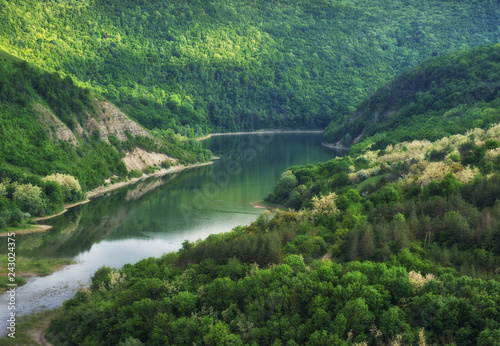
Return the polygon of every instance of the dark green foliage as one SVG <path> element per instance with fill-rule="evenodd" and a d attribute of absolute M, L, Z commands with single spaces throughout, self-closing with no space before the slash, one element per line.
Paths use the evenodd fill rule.
<path fill-rule="evenodd" d="M 165 169 L 169 169 L 171 166 L 171 162 L 167 160 L 162 162 L 161 163 L 161 167 Z"/>
<path fill-rule="evenodd" d="M 300 344 L 318 343 L 366 342 L 370 344 L 389 344 L 400 335 L 402 343 L 413 344 L 420 342 L 422 328 L 427 343 L 451 343 L 455 340 L 484 344 L 495 338 L 500 324 L 500 315 L 495 307 L 499 304 L 500 287 L 496 270 L 500 264 L 500 248 L 496 240 L 500 237 L 500 204 L 481 196 L 498 184 L 500 177 L 479 178 L 467 184 L 459 184 L 451 174 L 440 181 L 428 185 L 409 199 L 402 198 L 409 193 L 396 184 L 380 184 L 370 196 L 362 196 L 357 189 L 335 188 L 338 212 L 306 220 L 293 211 L 277 212 L 273 218 L 265 214 L 249 225 L 193 243 L 186 241 L 179 252 L 157 259 L 149 258 L 116 271 L 105 267 L 98 270 L 92 279 L 90 296 L 80 292 L 65 304 L 65 313 L 50 323 L 47 336 L 56 344 L 73 343 L 98 343 L 115 344 L 137 340 L 143 343 L 266 344 L 293 342 Z M 307 183 L 302 195 L 332 192 L 332 186 L 324 181 L 330 174 L 336 176 L 353 165 L 368 168 L 366 162 L 347 157 L 319 164 L 292 168 L 283 175 Z M 437 276 L 418 284 L 410 280 L 410 271 Z M 319 260 L 328 251 L 342 264 Z M 403 170 L 395 165 L 383 174 Z"/>
<path fill-rule="evenodd" d="M 23 213 L 20 209 L 16 208 L 10 213 L 9 224 L 14 226 L 20 223 L 23 219 Z"/>
<path fill-rule="evenodd" d="M 282 264 L 263 269 L 255 265 L 246 267 L 234 278 L 226 276 L 227 268 L 242 265 L 236 260 L 230 259 L 224 265 L 204 262 L 181 269 L 164 258 L 143 260 L 135 265 L 129 265 L 114 273 L 108 268 L 101 268 L 92 279 L 90 297 L 81 292 L 65 304 L 64 314 L 52 321 L 47 334 L 55 344 L 72 343 L 97 343 L 117 344 L 134 338 L 145 344 L 170 343 L 186 344 L 203 342 L 209 344 L 270 344 L 292 340 L 300 344 L 329 340 L 339 344 L 341 340 L 388 344 L 401 333 L 404 341 L 413 344 L 418 341 L 417 333 L 424 327 L 426 341 L 431 343 L 458 339 L 484 343 L 495 337 L 498 331 L 489 329 L 500 324 L 500 316 L 494 307 L 499 303 L 500 285 L 496 281 L 444 274 L 412 291 L 406 268 L 398 264 L 391 265 L 369 262 L 350 262 L 345 267 L 329 262 L 314 261 L 307 267 L 299 256 L 287 256 Z M 151 269 L 144 274 L 144 265 Z"/>
<path fill-rule="evenodd" d="M 63 210 L 64 204 L 64 197 L 63 190 L 60 185 L 55 182 L 49 181 L 44 182 L 44 193 L 47 197 L 47 211 L 46 209 L 47 214 L 53 214 Z"/>
<path fill-rule="evenodd" d="M 209 160 L 212 156 L 210 152 L 202 148 L 200 143 L 192 139 L 176 137 L 173 131 L 157 131 L 152 137 L 134 136 L 127 132 L 127 141 L 120 141 L 114 136 L 110 136 L 109 143 L 102 141 L 99 131 L 94 131 L 89 138 L 84 134 L 81 138 L 75 130 L 77 141 L 70 142 L 53 139 L 55 130 L 54 126 L 46 123 L 51 116 L 40 114 L 51 110 L 71 129 L 76 123 L 85 128 L 87 118 L 96 113 L 89 90 L 75 86 L 70 77 L 62 78 L 57 74 L 44 72 L 24 62 L 14 62 L 10 60 L 0 59 L 0 130 L 1 134 L 0 149 L 0 181 L 6 180 L 11 183 L 31 184 L 42 188 L 42 200 L 37 207 L 18 200 L 18 207 L 34 215 L 49 214 L 61 211 L 64 203 L 74 202 L 84 198 L 84 192 L 58 188 L 54 183 L 42 182 L 42 177 L 55 173 L 69 174 L 76 178 L 85 192 L 100 185 L 108 178 L 124 179 L 128 173 L 121 159 L 125 151 L 131 151 L 137 147 L 150 151 L 164 153 L 173 158 L 178 158 L 180 163 L 185 164 Z M 7 186 L 7 195 L 0 198 L 0 211 L 13 208 L 13 186 Z M 16 102 L 15 92 L 22 95 L 23 102 Z"/>
<path fill-rule="evenodd" d="M 141 177 L 143 174 L 144 173 L 138 170 L 132 170 L 127 173 L 127 177 L 130 178 L 134 178 Z"/>
<path fill-rule="evenodd" d="M 388 145 L 407 140 L 420 139 L 434 140 L 454 134 L 463 133 L 472 128 L 479 127 L 485 128 L 500 120 L 498 109 L 500 103 L 499 94 L 500 65 L 498 59 L 500 52 L 500 45 L 490 45 L 432 58 L 412 69 L 403 73 L 364 101 L 349 117 L 341 121 L 333 121 L 324 132 L 325 141 L 336 142 L 348 135 L 355 139 L 361 135 L 364 140 L 373 136 L 370 141 L 374 150 L 385 149 Z M 430 152 L 430 160 L 439 160 L 444 153 Z M 498 145 L 496 140 L 492 140 L 485 146 L 492 149 Z"/>
<path fill-rule="evenodd" d="M 364 99 L 396 74 L 432 56 L 499 41 L 499 10 L 495 2 L 478 0 L 464 1 L 402 1 L 398 0 L 312 1 L 294 1 L 234 0 L 230 2 L 218 1 L 123 1 L 53 2 L 49 5 L 35 0 L 2 1 L 4 9 L 0 17 L 1 42 L 5 49 L 47 70 L 62 72 L 80 83 L 84 83 L 114 102 L 147 128 L 174 128 L 177 132 L 189 125 L 187 132 L 201 133 L 210 130 L 247 130 L 261 128 L 324 128 L 333 118 L 341 121 Z M 56 109 L 78 111 L 85 103 L 73 102 L 67 107 L 60 105 L 58 94 L 66 91 L 49 88 L 47 94 Z M 445 77 L 453 68 L 465 74 L 469 65 L 458 60 L 438 77 Z M 484 79 L 485 83 L 476 87 L 479 95 L 491 95 L 489 79 Z M 12 90 L 12 101 L 21 104 L 26 102 L 22 93 Z M 346 146 L 355 137 L 350 133 L 342 138 Z M 364 125 L 354 120 L 353 129 Z M 483 76 L 478 74 L 474 89 Z M 449 100 L 460 99 L 460 95 L 453 95 Z M 49 76 L 46 83 L 50 86 L 52 80 Z"/>

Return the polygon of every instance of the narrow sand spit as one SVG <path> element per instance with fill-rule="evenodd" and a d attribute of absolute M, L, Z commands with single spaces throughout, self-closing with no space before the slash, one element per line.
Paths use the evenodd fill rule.
<path fill-rule="evenodd" d="M 297 133 L 323 133 L 323 130 L 259 130 L 261 131 L 247 132 L 241 132 L 219 133 L 215 133 L 211 134 L 201 137 L 197 138 L 198 141 L 201 141 L 210 138 L 214 136 L 237 135 L 248 135 L 269 134 L 282 134 L 292 133 L 290 134 Z"/>

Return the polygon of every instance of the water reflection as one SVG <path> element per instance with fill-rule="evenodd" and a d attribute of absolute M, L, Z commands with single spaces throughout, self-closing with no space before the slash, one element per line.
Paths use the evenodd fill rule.
<path fill-rule="evenodd" d="M 48 221 L 54 228 L 48 232 L 17 236 L 17 256 L 37 258 L 71 258 L 79 262 L 44 278 L 31 279 L 25 286 L 18 289 L 19 309 L 25 313 L 41 307 L 47 308 L 57 306 L 73 295 L 77 289 L 86 284 L 96 269 L 103 265 L 119 267 L 126 263 L 134 263 L 144 258 L 178 250 L 184 240 L 194 241 L 214 233 L 226 232 L 238 225 L 250 224 L 262 210 L 251 207 L 250 202 L 263 199 L 277 182 L 284 169 L 293 165 L 326 161 L 338 154 L 321 146 L 321 134 L 280 134 L 260 136 L 230 136 L 214 137 L 203 143 L 220 157 L 213 165 L 205 166 L 150 180 L 116 191 L 70 210 L 61 216 Z M 1 295 L 0 300 L 0 321 L 4 319 L 7 296 Z M 0 253 L 6 253 L 5 238 L 0 240 Z"/>

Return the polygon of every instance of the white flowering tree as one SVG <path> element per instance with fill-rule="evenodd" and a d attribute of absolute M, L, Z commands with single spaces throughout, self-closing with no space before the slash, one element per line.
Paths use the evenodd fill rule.
<path fill-rule="evenodd" d="M 64 194 L 64 198 L 65 202 L 79 200 L 82 196 L 82 189 L 77 179 L 70 175 L 57 173 L 44 177 L 43 180 L 46 181 L 51 181 L 55 182 L 61 186 Z"/>
<path fill-rule="evenodd" d="M 45 208 L 45 204 L 41 197 L 42 191 L 40 187 L 29 184 L 15 184 L 15 188 L 14 192 L 12 196 L 13 202 L 16 206 L 24 212 L 27 212 L 33 215 L 40 215 L 44 212 Z"/>

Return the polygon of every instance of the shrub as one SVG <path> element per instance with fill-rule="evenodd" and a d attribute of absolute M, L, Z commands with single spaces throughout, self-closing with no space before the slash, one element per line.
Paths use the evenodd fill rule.
<path fill-rule="evenodd" d="M 70 175 L 57 173 L 47 176 L 41 180 L 46 181 L 50 181 L 55 182 L 61 186 L 64 194 L 64 201 L 75 201 L 83 197 L 82 190 L 81 186 L 77 179 Z"/>
<path fill-rule="evenodd" d="M 171 161 L 167 160 L 166 160 L 162 162 L 161 163 L 161 167 L 165 169 L 169 169 L 171 166 Z"/>
<path fill-rule="evenodd" d="M 0 229 L 3 229 L 7 227 L 7 223 L 5 219 L 2 217 L 0 217 Z"/>
<path fill-rule="evenodd" d="M 135 178 L 140 177 L 144 174 L 140 171 L 136 170 L 131 170 L 133 171 L 128 172 L 127 177 L 130 178 Z"/>
<path fill-rule="evenodd" d="M 149 167 L 145 167 L 142 171 L 146 174 L 150 174 L 154 173 L 157 169 L 157 167 L 155 166 L 147 166 Z"/>
<path fill-rule="evenodd" d="M 21 209 L 32 214 L 39 215 L 44 212 L 45 207 L 44 202 L 41 197 L 41 193 L 42 191 L 40 187 L 29 184 L 15 184 L 15 190 L 13 194 L 13 202 Z"/>
<path fill-rule="evenodd" d="M 62 209 L 64 205 L 64 195 L 62 186 L 54 181 L 46 181 L 44 185 L 44 192 L 47 197 L 48 201 L 47 212 L 56 212 Z"/>
<path fill-rule="evenodd" d="M 23 220 L 24 215 L 22 211 L 20 209 L 16 208 L 15 211 L 14 209 L 10 215 L 9 225 L 16 226 Z"/>

